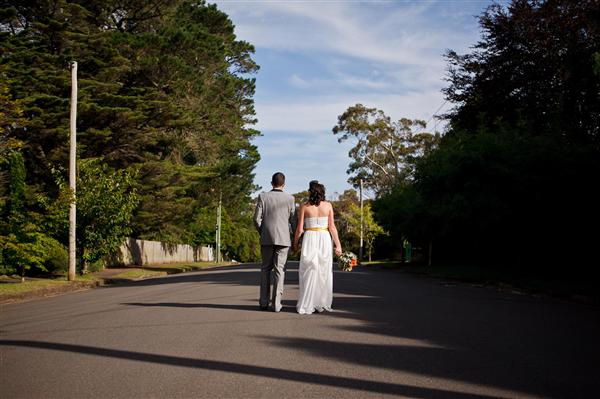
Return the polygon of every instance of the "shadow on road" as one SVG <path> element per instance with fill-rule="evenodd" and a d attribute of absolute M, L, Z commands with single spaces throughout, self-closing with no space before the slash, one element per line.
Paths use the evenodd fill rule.
<path fill-rule="evenodd" d="M 157 277 L 125 283 L 113 286 L 109 285 L 101 289 L 118 289 L 122 287 L 163 285 L 200 282 L 240 286 L 258 286 L 260 266 L 254 264 L 249 265 L 227 266 L 217 267 L 200 271 L 169 275 L 164 277 Z M 286 283 L 288 283 L 288 276 L 286 273 Z M 291 277 L 290 283 L 295 279 Z"/>
<path fill-rule="evenodd" d="M 251 311 L 255 311 L 260 312 L 259 305 L 243 305 L 221 304 L 195 303 L 173 303 L 163 302 L 161 303 L 123 303 L 122 305 L 134 306 L 149 307 L 166 307 L 189 308 L 201 308 L 224 309 L 236 310 Z"/>
<path fill-rule="evenodd" d="M 358 273 L 334 272 L 334 312 L 326 317 L 349 319 L 350 323 L 336 323 L 340 338 L 334 341 L 318 338 L 310 339 L 293 337 L 262 337 L 273 345 L 310 351 L 316 358 L 327 358 L 346 363 L 414 373 L 421 375 L 549 397 L 587 396 L 600 388 L 592 372 L 600 353 L 596 340 L 600 334 L 599 311 L 573 305 L 543 301 L 521 296 L 501 294 L 489 289 L 463 286 L 447 286 L 439 282 L 409 277 L 392 272 L 357 269 Z M 252 286 L 258 285 L 258 265 L 220 268 L 209 272 L 142 281 L 137 284 L 201 283 Z M 418 343 L 416 344 L 382 345 L 348 341 L 343 338 L 355 339 L 356 333 L 377 334 Z M 171 306 L 255 310 L 255 306 L 243 306 L 223 304 L 151 304 L 135 303 L 134 306 Z M 286 274 L 286 286 L 298 284 L 297 264 L 291 263 Z M 293 311 L 294 302 L 286 301 L 289 310 Z"/>
<path fill-rule="evenodd" d="M 239 374 L 257 376 L 343 388 L 372 392 L 401 395 L 409 397 L 421 398 L 462 399 L 488 398 L 484 396 L 438 389 L 418 387 L 392 383 L 384 383 L 352 378 L 323 375 L 314 373 L 287 370 L 234 363 L 170 356 L 100 348 L 88 346 L 21 340 L 0 340 L 0 346 L 12 346 L 61 351 L 144 362 L 173 366 L 201 369 L 214 370 Z"/>
<path fill-rule="evenodd" d="M 595 372 L 600 354 L 600 311 L 587 307 L 495 292 L 491 289 L 462 286 L 448 286 L 434 280 L 425 280 L 388 271 L 373 271 L 357 269 L 358 273 L 334 272 L 334 313 L 306 317 L 329 318 L 333 334 L 311 338 L 271 336 L 260 337 L 271 345 L 311 353 L 316 358 L 330 359 L 350 365 L 358 365 L 415 374 L 421 376 L 465 383 L 546 397 L 593 397 L 600 389 L 600 385 Z M 469 398 L 482 396 L 441 389 L 422 388 L 389 382 L 383 384 L 372 381 L 224 362 L 156 355 L 83 346 L 21 340 L 2 340 L 0 345 L 42 348 L 186 367 L 202 368 L 305 382 L 337 387 L 423 398 Z M 132 286 L 143 286 L 161 284 L 197 283 L 257 287 L 259 278 L 258 265 L 242 265 L 136 282 Z M 258 311 L 257 304 L 246 305 L 217 303 L 129 302 L 122 305 L 135 306 L 228 309 Z M 297 284 L 297 265 L 292 263 L 286 274 L 286 286 Z M 361 340 L 362 334 L 380 336 L 375 341 Z M 293 311 L 294 302 L 287 300 L 287 311 Z"/>

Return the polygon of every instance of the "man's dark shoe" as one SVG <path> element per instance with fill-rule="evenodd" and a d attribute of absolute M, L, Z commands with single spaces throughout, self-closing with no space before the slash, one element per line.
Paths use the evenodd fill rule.
<path fill-rule="evenodd" d="M 269 310 L 268 306 L 260 306 L 260 311 L 267 311 Z"/>

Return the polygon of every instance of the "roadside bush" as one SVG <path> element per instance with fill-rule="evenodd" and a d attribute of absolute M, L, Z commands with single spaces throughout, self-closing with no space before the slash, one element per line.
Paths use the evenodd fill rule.
<path fill-rule="evenodd" d="M 46 270 L 50 273 L 66 273 L 68 270 L 68 248 L 67 248 L 56 240 L 50 238 L 46 242 L 47 246 L 45 250 L 46 254 L 46 259 L 44 263 Z"/>

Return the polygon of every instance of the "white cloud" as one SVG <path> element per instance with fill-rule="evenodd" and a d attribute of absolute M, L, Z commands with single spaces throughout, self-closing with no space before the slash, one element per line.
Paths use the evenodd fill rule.
<path fill-rule="evenodd" d="M 328 79 L 320 78 L 305 78 L 296 73 L 292 74 L 288 80 L 292 87 L 302 89 L 317 88 L 320 90 L 330 90 L 339 91 L 344 88 L 357 89 L 375 89 L 379 90 L 389 88 L 389 82 L 381 78 L 376 80 L 371 78 L 362 77 L 342 72 L 334 68 L 331 69 L 332 77 Z"/>
<path fill-rule="evenodd" d="M 290 78 L 289 80 L 291 85 L 298 88 L 309 88 L 312 84 L 298 75 L 297 74 L 293 74 Z"/>
<path fill-rule="evenodd" d="M 270 93 L 267 102 L 257 97 L 257 106 L 260 129 L 274 129 L 282 131 L 299 130 L 330 129 L 335 123 L 338 115 L 349 106 L 359 102 L 382 109 L 394 118 L 408 117 L 428 120 L 444 100 L 440 90 L 444 85 L 446 63 L 442 56 L 445 49 L 452 48 L 463 51 L 477 39 L 477 29 L 467 29 L 461 23 L 469 13 L 458 3 L 428 1 L 424 2 L 310 2 L 282 1 L 232 2 L 222 1 L 217 3 L 233 17 L 238 37 L 253 43 L 257 48 L 287 52 L 296 56 L 310 57 L 328 71 L 328 76 L 315 75 L 299 66 L 297 71 L 290 71 L 288 82 L 291 87 L 303 90 L 301 98 L 286 99 L 285 88 L 276 93 Z M 444 20 L 435 20 L 431 15 L 435 12 L 443 16 Z M 476 26 L 475 18 L 471 18 L 472 27 Z M 320 96 L 321 92 L 330 93 L 326 97 Z"/>
<path fill-rule="evenodd" d="M 434 112 L 442 112 L 452 105 L 446 104 L 438 111 L 444 100 L 440 89 L 446 85 L 444 81 L 446 63 L 441 56 L 448 47 L 462 53 L 478 40 L 478 29 L 474 18 L 485 6 L 485 2 L 475 1 L 317 1 L 297 1 L 263 0 L 257 1 L 221 0 L 216 4 L 232 18 L 238 38 L 252 43 L 257 49 L 257 57 L 263 68 L 258 75 L 255 103 L 258 121 L 257 127 L 265 135 L 255 140 L 262 157 L 256 169 L 256 183 L 266 187 L 272 173 L 281 169 L 288 177 L 288 190 L 294 192 L 303 191 L 309 180 L 316 178 L 324 182 L 331 192 L 348 188 L 346 171 L 349 161 L 347 154 L 353 143 L 339 143 L 331 131 L 340 115 L 350 106 L 359 103 L 382 110 L 394 120 L 404 117 L 429 121 L 428 131 L 444 126 L 431 117 Z"/>
<path fill-rule="evenodd" d="M 302 132 L 331 131 L 337 122 L 337 117 L 341 114 L 350 106 L 360 103 L 366 106 L 381 109 L 395 121 L 403 117 L 428 120 L 444 101 L 442 95 L 439 91 L 434 90 L 426 92 L 408 93 L 404 95 L 393 94 L 383 95 L 378 93 L 349 95 L 327 96 L 292 98 L 285 100 L 280 99 L 275 102 L 260 102 L 256 103 L 259 130 L 283 132 Z"/>
<path fill-rule="evenodd" d="M 291 192 L 299 192 L 307 189 L 308 182 L 316 178 L 327 187 L 329 193 L 340 192 L 348 188 L 346 171 L 349 161 L 348 152 L 353 143 L 338 143 L 337 138 L 329 131 L 313 131 L 309 132 L 265 132 L 263 137 L 257 139 L 257 144 L 261 150 L 261 158 L 256 171 L 256 182 L 266 188 L 271 176 L 275 171 L 282 171 L 286 176 L 286 189 Z"/>
<path fill-rule="evenodd" d="M 237 35 L 261 48 L 290 51 L 335 53 L 341 55 L 397 65 L 427 66 L 438 62 L 440 50 L 454 45 L 458 42 L 462 44 L 473 42 L 473 34 L 441 25 L 433 26 L 428 14 L 434 2 L 408 3 L 381 2 L 377 3 L 337 2 L 250 2 L 241 3 L 221 1 L 217 3 L 232 15 L 235 22 Z"/>
<path fill-rule="evenodd" d="M 338 72 L 336 82 L 342 85 L 354 88 L 382 89 L 388 88 L 388 83 L 382 79 L 376 80 L 371 79 L 367 78 L 354 76 L 349 74 Z"/>

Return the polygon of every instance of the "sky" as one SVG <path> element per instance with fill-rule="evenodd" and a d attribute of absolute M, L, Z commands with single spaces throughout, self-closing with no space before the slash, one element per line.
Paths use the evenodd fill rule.
<path fill-rule="evenodd" d="M 476 17 L 493 2 L 481 0 L 362 1 L 222 0 L 213 2 L 232 19 L 238 40 L 243 40 L 255 45 L 254 59 L 260 66 L 256 79 L 255 104 L 258 122 L 256 127 L 263 135 L 254 140 L 262 157 L 256 168 L 255 184 L 269 190 L 272 173 L 280 171 L 286 175 L 286 191 L 294 193 L 308 189 L 308 181 L 316 179 L 325 185 L 329 199 L 350 188 L 346 171 L 350 162 L 348 151 L 355 144 L 351 142 L 339 143 L 332 131 L 339 117 L 348 107 L 359 103 L 382 110 L 394 120 L 402 118 L 421 119 L 428 122 L 427 131 L 443 130 L 444 124 L 432 116 L 451 108 L 452 104 L 445 102 L 441 89 L 447 86 L 447 64 L 443 55 L 448 48 L 463 54 L 480 39 L 480 31 Z"/>

